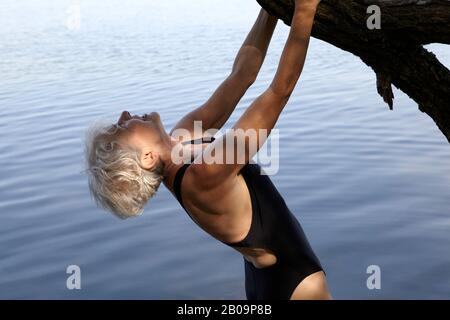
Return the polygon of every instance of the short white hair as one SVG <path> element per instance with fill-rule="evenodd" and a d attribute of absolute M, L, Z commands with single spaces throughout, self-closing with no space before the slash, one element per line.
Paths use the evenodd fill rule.
<path fill-rule="evenodd" d="M 110 211 L 120 218 L 124 219 L 142 214 L 144 206 L 148 201 L 157 191 L 163 178 L 163 167 L 161 162 L 153 170 L 147 170 L 141 167 L 140 162 L 140 152 L 137 150 L 118 142 L 115 138 L 116 127 L 94 124 L 88 130 L 86 136 L 86 162 L 90 192 L 97 204 L 105 209 Z"/>

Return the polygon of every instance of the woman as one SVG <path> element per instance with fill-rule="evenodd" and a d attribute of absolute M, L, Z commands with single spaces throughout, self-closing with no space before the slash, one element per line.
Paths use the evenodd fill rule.
<path fill-rule="evenodd" d="M 202 121 L 202 129 L 220 128 L 227 120 L 246 91 L 255 80 L 265 57 L 277 20 L 262 9 L 236 58 L 231 73 L 205 104 L 183 117 L 168 135 L 165 131 L 157 112 L 142 116 L 132 116 L 126 111 L 122 113 L 117 124 L 93 133 L 88 143 L 87 153 L 91 191 L 97 202 L 122 218 L 139 215 L 147 201 L 155 194 L 161 181 L 176 197 L 191 218 L 203 229 L 217 239 L 239 251 L 244 256 L 246 293 L 248 299 L 331 299 L 322 267 L 312 250 L 298 222 L 268 177 L 261 174 L 260 166 L 248 162 L 265 142 L 266 137 L 258 136 L 256 148 L 251 148 L 249 137 L 244 137 L 244 150 L 237 157 L 244 156 L 244 161 L 229 160 L 212 162 L 198 161 L 206 154 L 213 154 L 216 159 L 226 159 L 225 141 L 238 141 L 238 132 L 270 130 L 274 127 L 300 76 L 305 60 L 316 9 L 320 0 L 296 0 L 290 33 L 272 83 L 249 107 L 229 132 L 206 144 L 201 131 L 199 135 L 194 128 L 194 121 Z M 174 161 L 174 154 L 182 148 L 189 150 L 191 159 L 197 160 L 186 164 Z M 175 132 L 181 129 L 187 131 L 189 138 L 175 138 Z M 232 151 L 239 151 L 235 143 Z"/>

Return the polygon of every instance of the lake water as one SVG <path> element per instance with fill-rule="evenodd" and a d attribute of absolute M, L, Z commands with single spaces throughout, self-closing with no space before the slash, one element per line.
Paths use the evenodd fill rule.
<path fill-rule="evenodd" d="M 115 119 L 124 108 L 136 114 L 157 110 L 168 129 L 185 113 L 203 103 L 228 74 L 236 53 L 258 13 L 256 1 L 229 0 L 117 1 L 27 1 L 3 0 L 0 4 L 0 128 L 0 298 L 46 298 L 237 299 L 245 298 L 243 260 L 237 252 L 213 239 L 194 224 L 164 187 L 148 205 L 142 218 L 121 221 L 95 207 L 89 195 L 83 164 L 84 131 L 91 122 L 100 118 Z M 374 74 L 358 58 L 320 41 L 313 40 L 302 77 L 277 126 L 280 131 L 280 170 L 272 179 L 303 226 L 327 273 L 330 287 L 335 299 L 420 298 L 450 298 L 450 146 L 430 118 L 418 110 L 416 103 L 396 89 L 394 111 L 390 111 L 376 92 Z M 280 23 L 257 81 L 242 100 L 227 126 L 231 124 L 270 83 L 289 29 Z M 77 264 L 81 268 L 82 290 L 66 289 L 66 267 Z M 369 290 L 366 285 L 367 269 L 372 264 L 381 268 L 381 290 Z M 433 45 L 432 49 L 445 65 L 450 66 L 449 46 Z M 69 22 L 78 9 L 81 24 Z"/>

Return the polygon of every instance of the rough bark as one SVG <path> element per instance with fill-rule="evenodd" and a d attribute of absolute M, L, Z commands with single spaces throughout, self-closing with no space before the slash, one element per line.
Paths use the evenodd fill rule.
<path fill-rule="evenodd" d="M 450 71 L 442 64 L 438 60 L 434 54 L 425 49 L 423 45 L 431 43 L 439 43 L 450 44 L 450 0 L 322 0 L 317 13 L 312 35 L 317 38 L 356 55 L 365 63 L 373 69 L 377 76 L 377 90 L 384 100 L 392 109 L 393 101 L 391 83 L 404 92 L 418 104 L 420 110 L 430 116 L 450 143 Z M 257 0 L 268 12 L 278 17 L 289 25 L 291 21 L 295 0 Z M 374 4 L 378 5 L 381 10 L 381 29 L 370 30 L 367 26 L 367 20 L 371 14 L 366 13 L 368 7 Z"/>

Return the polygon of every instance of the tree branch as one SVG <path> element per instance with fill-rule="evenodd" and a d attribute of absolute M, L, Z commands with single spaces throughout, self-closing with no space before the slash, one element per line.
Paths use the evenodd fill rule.
<path fill-rule="evenodd" d="M 435 55 L 424 49 L 422 45 L 434 42 L 449 44 L 450 40 L 449 23 L 450 19 L 450 1 L 441 0 L 322 0 L 317 12 L 312 35 L 317 38 L 327 42 L 356 55 L 374 70 L 377 75 L 377 88 L 379 93 L 392 109 L 393 97 L 391 83 L 401 90 L 418 103 L 419 109 L 431 117 L 450 142 L 450 71 L 438 61 Z M 294 0 L 257 0 L 267 11 L 283 20 L 286 24 L 290 23 L 294 7 Z M 381 9 L 381 29 L 370 30 L 366 25 L 368 17 L 367 6 L 377 4 Z"/>

